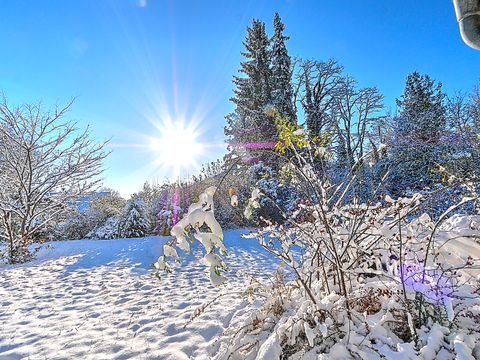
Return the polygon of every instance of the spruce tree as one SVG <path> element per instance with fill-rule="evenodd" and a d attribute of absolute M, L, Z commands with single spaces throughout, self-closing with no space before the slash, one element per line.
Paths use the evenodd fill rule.
<path fill-rule="evenodd" d="M 292 75 L 292 68 L 291 59 L 288 53 L 285 42 L 290 38 L 283 34 L 285 27 L 278 13 L 275 13 L 274 20 L 274 34 L 271 40 L 272 46 L 271 54 L 272 68 L 272 87 L 273 105 L 282 116 L 286 117 L 291 121 L 295 121 L 295 114 L 293 102 Z"/>
<path fill-rule="evenodd" d="M 247 36 L 244 42 L 245 51 L 241 53 L 245 58 L 240 67 L 241 76 L 235 76 L 233 82 L 235 86 L 234 96 L 231 100 L 236 106 L 235 111 L 226 117 L 226 123 L 225 132 L 230 149 L 235 154 L 248 157 L 256 150 L 267 147 L 276 140 L 276 128 L 273 117 L 269 115 L 268 107 L 272 105 L 271 72 L 269 50 L 269 39 L 265 31 L 265 24 L 258 20 L 253 20 L 251 27 L 247 27 Z M 229 165 L 232 153 L 226 159 L 226 165 Z"/>
<path fill-rule="evenodd" d="M 442 142 L 441 138 L 445 130 L 445 116 L 444 95 L 441 83 L 437 83 L 427 75 L 420 75 L 417 71 L 407 76 L 404 94 L 396 101 L 399 108 L 399 114 L 394 120 L 395 127 L 392 153 L 394 163 L 397 164 L 394 175 L 394 180 L 400 188 L 410 187 L 419 188 L 430 185 L 438 179 L 437 167 L 445 161 L 448 149 Z"/>
<path fill-rule="evenodd" d="M 144 201 L 137 199 L 128 201 L 123 213 L 121 220 L 120 227 L 120 236 L 127 238 L 131 238 L 142 237 L 147 235 L 150 227 L 147 217 L 145 205 Z"/>

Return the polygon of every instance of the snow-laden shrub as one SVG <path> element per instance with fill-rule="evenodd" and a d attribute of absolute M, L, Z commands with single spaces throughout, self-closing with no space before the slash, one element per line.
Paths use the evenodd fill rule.
<path fill-rule="evenodd" d="M 300 183 L 304 183 L 309 200 L 301 202 L 295 211 L 282 210 L 286 222 L 280 225 L 272 223 L 253 234 L 264 248 L 281 260 L 295 280 L 261 287 L 255 281 L 245 294 L 250 297 L 256 294 L 263 300 L 262 306 L 247 317 L 234 321 L 222 340 L 216 359 L 271 359 L 288 358 L 299 359 L 322 358 L 328 359 L 363 358 L 452 358 L 478 351 L 474 344 L 480 340 L 480 321 L 479 281 L 468 275 L 480 262 L 469 257 L 468 252 L 451 256 L 449 248 L 459 234 L 442 230 L 440 225 L 453 211 L 476 199 L 470 197 L 449 208 L 434 221 L 429 215 L 417 215 L 423 200 L 421 194 L 395 199 L 385 195 L 380 202 L 360 203 L 349 195 L 355 179 L 333 186 L 320 179 L 314 168 L 293 149 L 298 160 L 289 162 Z M 264 192 L 256 187 L 252 192 L 244 213 L 248 218 L 260 207 Z"/>
<path fill-rule="evenodd" d="M 104 224 L 90 231 L 84 238 L 91 239 L 114 239 L 120 237 L 120 221 L 118 217 L 114 216 L 107 218 Z"/>
<path fill-rule="evenodd" d="M 227 253 L 223 241 L 223 232 L 221 226 L 215 218 L 213 198 L 216 188 L 210 186 L 204 193 L 200 194 L 198 202 L 190 205 L 187 214 L 179 221 L 174 225 L 171 231 L 172 240 L 163 246 L 164 254 L 153 264 L 158 271 L 171 271 L 171 266 L 166 262 L 169 258 L 179 262 L 180 258 L 177 252 L 176 247 L 184 251 L 190 251 L 190 243 L 196 239 L 202 244 L 205 250 L 204 263 L 208 265 L 210 269 L 210 280 L 215 285 L 220 285 L 227 279 L 221 275 L 221 270 L 226 270 L 226 266 L 218 253 Z"/>
<path fill-rule="evenodd" d="M 144 202 L 141 200 L 129 200 L 120 218 L 119 232 L 121 237 L 130 238 L 142 237 L 147 235 L 150 226 L 147 219 Z"/>
<path fill-rule="evenodd" d="M 299 195 L 294 186 L 288 180 L 281 178 L 286 176 L 284 172 L 280 174 L 271 168 L 260 163 L 252 166 L 247 172 L 248 183 L 263 194 L 258 204 L 259 205 L 252 213 L 255 219 L 264 219 L 278 223 L 282 223 L 285 221 L 281 209 L 288 211 L 292 210 L 299 201 Z"/>
<path fill-rule="evenodd" d="M 443 229 L 426 214 L 408 221 L 421 204 L 421 196 L 417 195 L 411 198 L 392 199 L 386 196 L 383 203 L 368 205 L 329 206 L 327 202 L 303 207 L 315 220 L 298 223 L 294 213 L 289 224 L 264 228 L 252 235 L 257 238 L 263 247 L 282 260 L 295 276 L 295 280 L 290 282 L 275 282 L 269 286 L 260 286 L 255 281 L 245 294 L 256 295 L 264 301 L 261 307 L 247 317 L 234 322 L 224 337 L 216 359 L 241 359 L 318 358 L 389 358 L 434 359 L 442 357 L 448 359 L 478 351 L 474 346 L 480 339 L 480 283 L 467 272 L 480 264 L 467 256 L 451 256 L 448 251 L 441 251 L 456 237 L 472 233 L 450 224 L 447 231 Z M 480 236 L 478 228 L 475 236 Z"/>
<path fill-rule="evenodd" d="M 224 229 L 229 228 L 234 228 L 243 227 L 247 225 L 245 220 L 242 215 L 242 209 L 245 202 L 245 194 L 249 191 L 250 187 L 243 172 L 239 171 L 234 171 L 230 169 L 221 170 L 217 169 L 211 176 L 206 176 L 209 174 L 205 172 L 203 178 L 190 184 L 191 195 L 189 200 L 186 204 L 185 211 L 192 202 L 197 202 L 201 194 L 208 188 L 213 186 L 217 188 L 214 195 L 215 209 L 215 218 Z M 236 206 L 232 206 L 231 196 L 236 194 Z M 182 216 L 178 216 L 179 220 Z"/>

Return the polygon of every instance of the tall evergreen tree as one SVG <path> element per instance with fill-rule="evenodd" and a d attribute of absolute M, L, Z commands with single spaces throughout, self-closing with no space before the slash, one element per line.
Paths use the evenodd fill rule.
<path fill-rule="evenodd" d="M 437 141 L 445 129 L 445 112 L 444 101 L 445 95 L 442 90 L 442 84 L 434 81 L 427 75 L 421 75 L 417 72 L 414 72 L 407 77 L 405 89 L 401 99 L 397 99 L 397 104 L 400 109 L 400 117 L 401 121 L 398 124 L 398 130 L 400 134 L 406 135 L 415 140 L 429 141 L 433 140 Z"/>
<path fill-rule="evenodd" d="M 268 107 L 272 105 L 271 72 L 269 49 L 269 39 L 265 31 L 265 24 L 259 20 L 253 20 L 251 27 L 247 27 L 247 36 L 244 42 L 245 50 L 242 54 L 245 58 L 240 67 L 241 76 L 235 76 L 233 81 L 235 85 L 234 96 L 231 100 L 236 106 L 235 111 L 226 117 L 225 133 L 231 150 L 243 156 L 250 156 L 253 150 L 267 146 L 276 140 L 276 128 L 273 117 L 268 114 Z M 226 165 L 228 166 L 232 154 L 226 157 Z"/>
<path fill-rule="evenodd" d="M 285 42 L 290 38 L 283 34 L 285 27 L 278 13 L 275 13 L 274 20 L 274 34 L 271 40 L 272 46 L 271 52 L 272 70 L 272 88 L 273 104 L 281 115 L 287 117 L 290 121 L 295 121 L 295 113 L 293 101 L 292 74 L 292 68 L 291 59 L 288 53 Z"/>
<path fill-rule="evenodd" d="M 420 75 L 417 71 L 407 76 L 404 94 L 396 101 L 399 108 L 399 114 L 394 120 L 394 137 L 392 154 L 396 165 L 394 180 L 402 187 L 422 187 L 430 184 L 438 178 L 436 168 L 445 161 L 448 149 L 442 143 L 441 138 L 445 131 L 445 116 L 444 95 L 441 83 L 437 83 L 427 75 Z"/>

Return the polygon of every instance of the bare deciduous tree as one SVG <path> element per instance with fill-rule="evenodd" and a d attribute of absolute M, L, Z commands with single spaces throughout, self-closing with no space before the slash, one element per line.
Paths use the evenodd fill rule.
<path fill-rule="evenodd" d="M 378 113 L 383 107 L 382 101 L 383 97 L 376 88 L 367 88 L 357 89 L 356 81 L 351 78 L 346 77 L 340 83 L 337 95 L 334 100 L 334 111 L 337 118 L 336 124 L 339 147 L 339 157 L 345 164 L 350 171 L 354 171 L 354 164 L 363 157 L 368 136 L 367 132 L 370 126 L 378 117 Z"/>
<path fill-rule="evenodd" d="M 74 101 L 63 107 L 56 107 L 52 110 L 44 110 L 41 104 L 25 105 L 18 107 L 11 106 L 3 96 L 0 102 L 0 238 L 6 245 L 5 254 L 10 263 L 26 261 L 32 256 L 28 246 L 35 242 L 44 240 L 39 236 L 46 227 L 65 212 L 77 197 L 92 190 L 98 185 L 102 162 L 108 154 L 104 149 L 106 142 L 96 144 L 90 138 L 88 130 L 78 131 L 74 122 L 62 120 Z"/>
<path fill-rule="evenodd" d="M 334 60 L 330 60 L 326 62 L 322 62 L 311 60 L 305 60 L 300 63 L 300 68 L 297 77 L 296 97 L 300 102 L 306 117 L 307 127 L 313 137 L 327 131 L 332 122 L 331 112 L 333 105 L 333 101 L 336 96 L 341 79 L 341 75 L 343 68 Z"/>

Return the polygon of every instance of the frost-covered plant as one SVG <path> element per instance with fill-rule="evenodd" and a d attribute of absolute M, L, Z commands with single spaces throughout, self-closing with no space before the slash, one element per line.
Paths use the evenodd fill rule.
<path fill-rule="evenodd" d="M 215 285 L 219 285 L 226 281 L 225 277 L 221 275 L 221 271 L 228 269 L 219 254 L 226 254 L 226 249 L 223 243 L 223 231 L 214 214 L 214 204 L 213 197 L 217 187 L 208 187 L 199 197 L 199 201 L 190 205 L 187 212 L 182 219 L 173 226 L 171 231 L 172 239 L 169 243 L 165 244 L 163 249 L 165 253 L 153 264 L 158 271 L 171 271 L 171 266 L 167 263 L 167 259 L 172 258 L 179 263 L 180 259 L 176 249 L 177 247 L 186 252 L 190 251 L 190 244 L 196 239 L 202 244 L 205 250 L 205 255 L 203 260 L 209 267 L 209 274 L 211 282 Z"/>
<path fill-rule="evenodd" d="M 262 289 L 265 299 L 262 307 L 233 327 L 224 340 L 217 359 L 232 358 L 276 358 L 291 356 L 298 358 L 324 353 L 333 358 L 353 358 L 402 356 L 416 358 L 421 354 L 425 358 L 434 359 L 440 352 L 455 349 L 448 358 L 453 358 L 455 351 L 473 351 L 476 341 L 480 340 L 480 326 L 474 322 L 480 320 L 480 303 L 478 297 L 478 282 L 468 277 L 466 271 L 479 263 L 468 257 L 456 261 L 441 249 L 457 235 L 440 229 L 440 222 L 433 222 L 428 215 L 411 218 L 422 202 L 419 195 L 410 198 L 391 199 L 387 196 L 381 204 L 349 204 L 342 206 L 322 204 L 321 209 L 317 204 L 302 207 L 312 214 L 314 220 L 298 223 L 294 214 L 288 224 L 264 228 L 254 234 L 264 247 L 279 258 L 293 273 L 295 280 L 285 285 L 280 295 L 273 285 L 270 291 Z M 259 291 L 256 285 L 247 291 L 252 295 Z"/>

